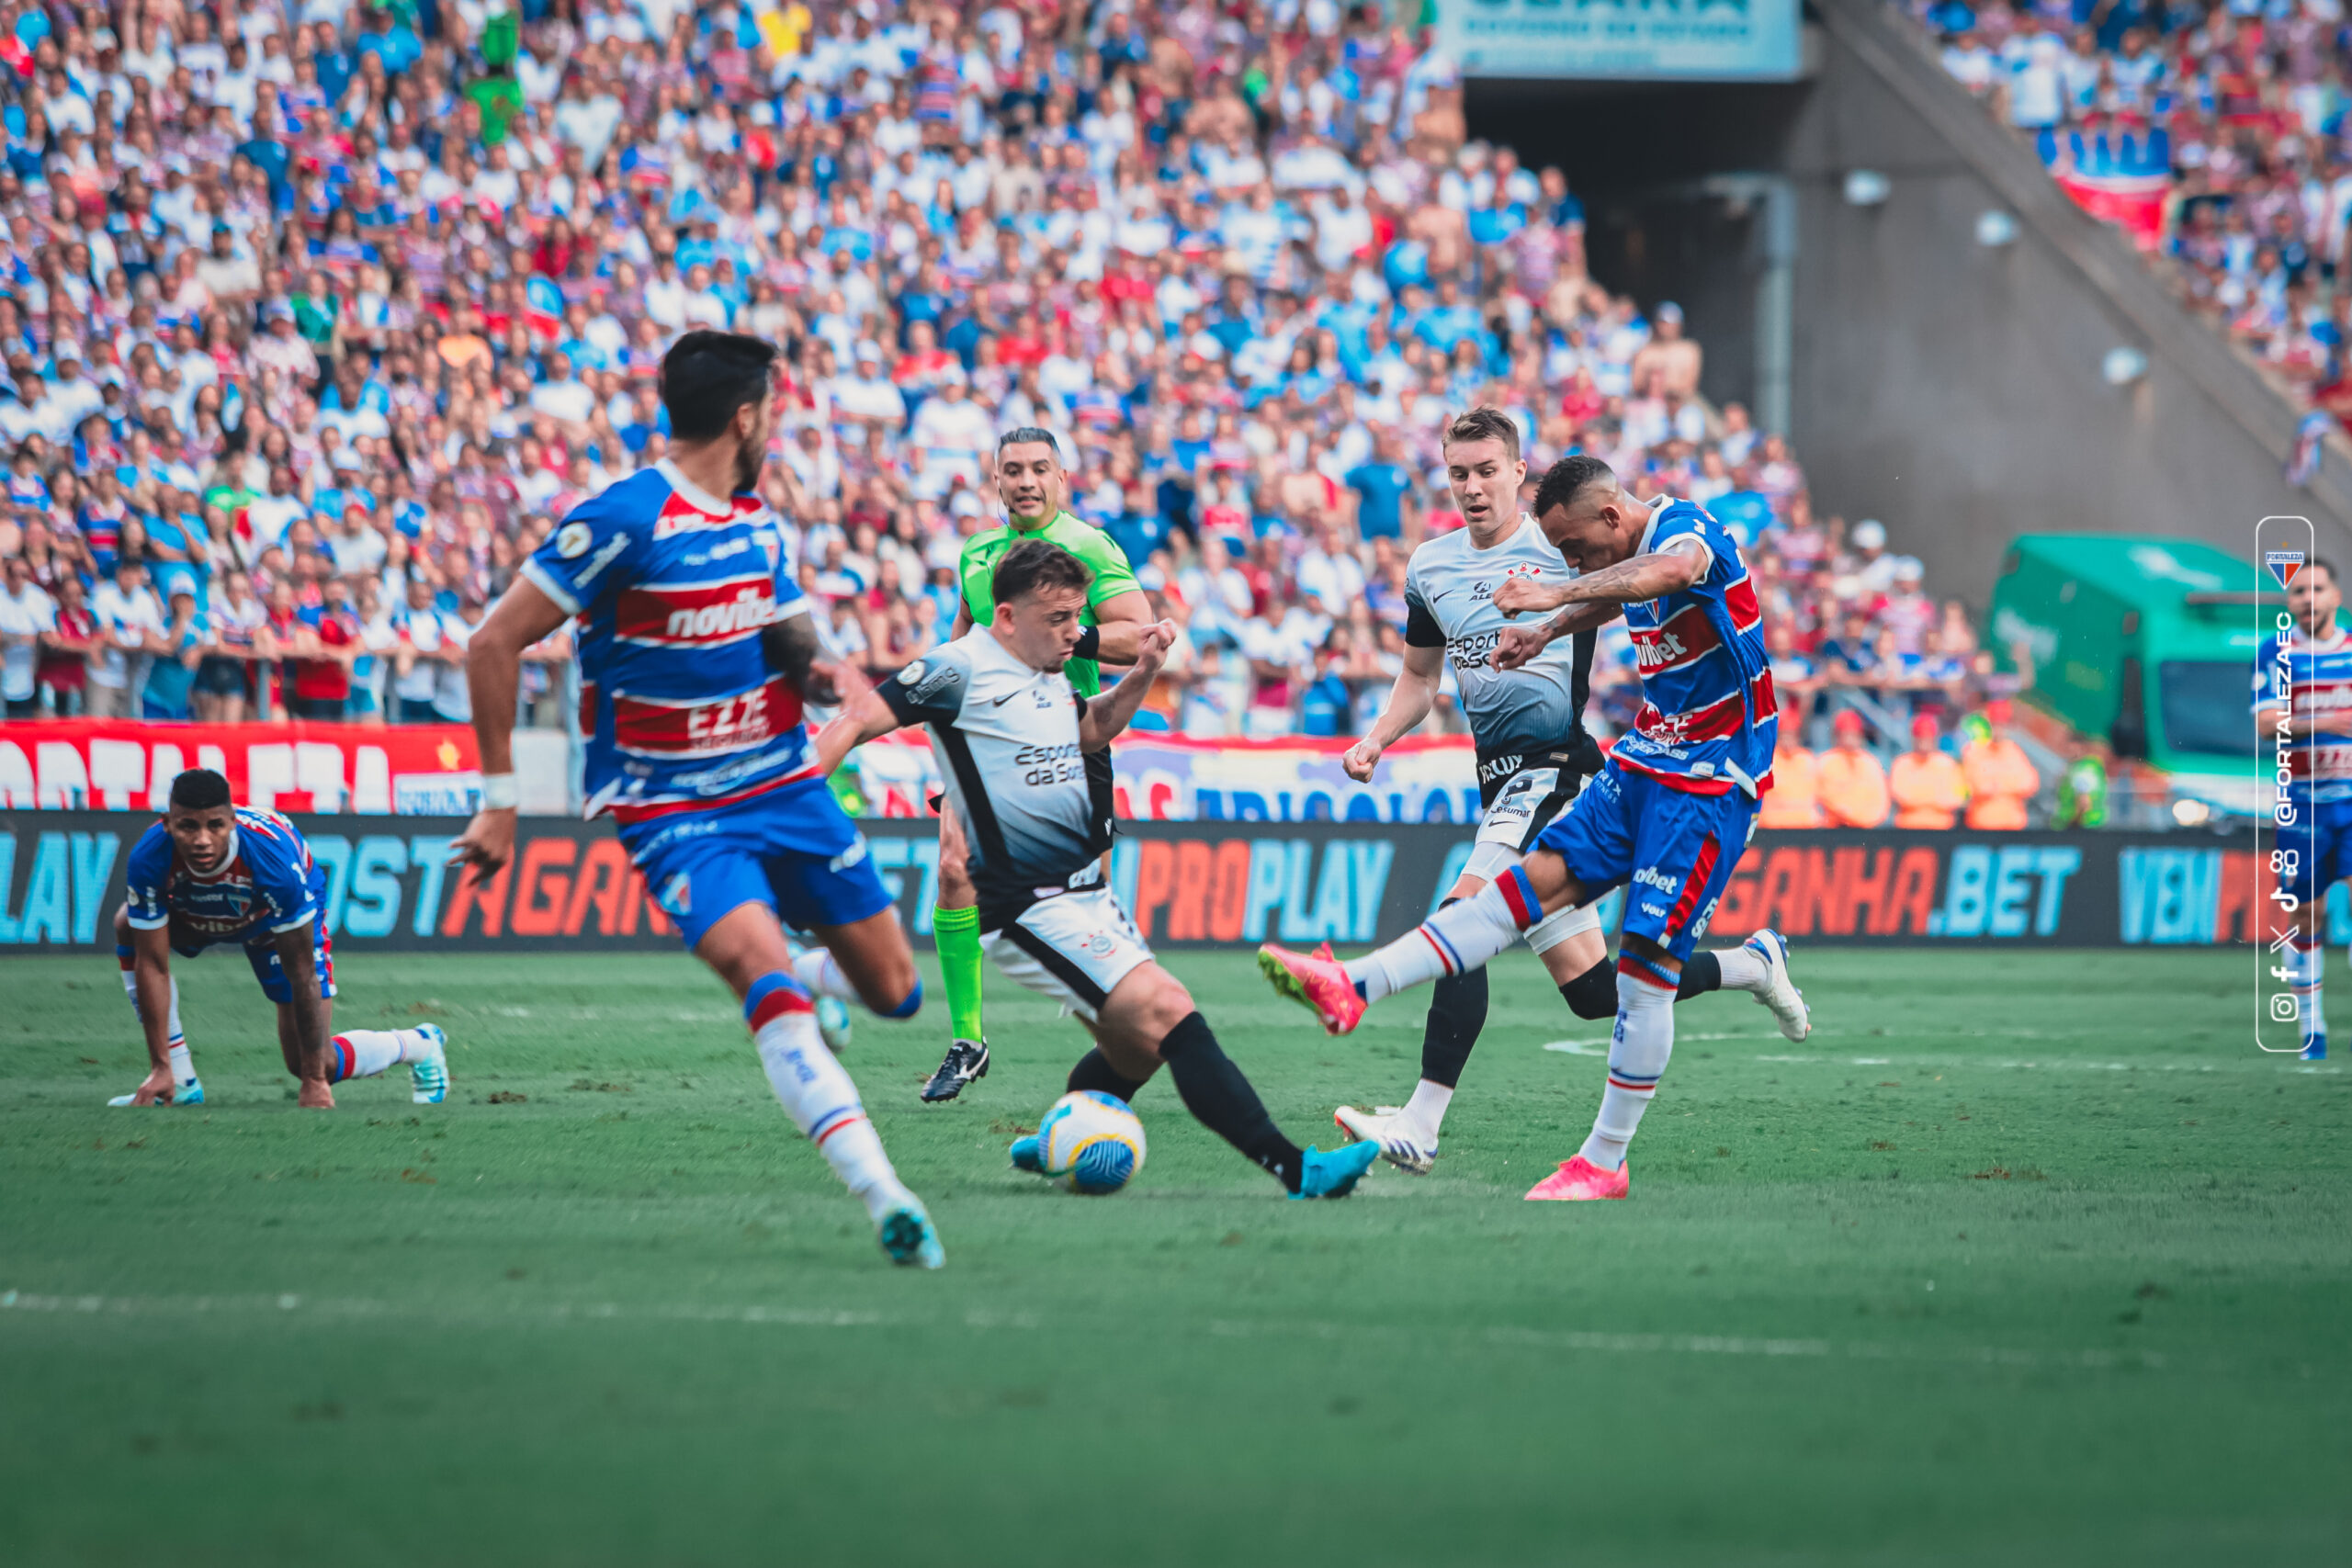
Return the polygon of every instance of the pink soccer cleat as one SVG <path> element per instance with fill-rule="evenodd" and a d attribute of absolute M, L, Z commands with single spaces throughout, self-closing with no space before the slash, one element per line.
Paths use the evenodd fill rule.
<path fill-rule="evenodd" d="M 1601 1169 L 1579 1155 L 1561 1164 L 1557 1170 L 1526 1192 L 1524 1201 L 1567 1201 L 1624 1199 L 1629 1193 L 1629 1168 L 1622 1165 L 1615 1172 Z"/>
<path fill-rule="evenodd" d="M 1261 946 L 1257 958 L 1261 972 L 1278 993 L 1296 1000 L 1317 1012 L 1328 1033 L 1340 1035 L 1352 1032 L 1366 1010 L 1366 1002 L 1357 994 L 1342 965 L 1331 955 L 1327 942 L 1317 954 L 1299 953 L 1270 942 Z"/>

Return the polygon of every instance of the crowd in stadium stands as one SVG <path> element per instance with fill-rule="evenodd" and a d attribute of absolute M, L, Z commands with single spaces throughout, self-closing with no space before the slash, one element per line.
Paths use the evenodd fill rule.
<path fill-rule="evenodd" d="M 2345 351 L 2352 334 L 2352 300 L 2340 284 L 2352 218 L 2352 152 L 2345 112 L 2352 103 L 2352 38 L 2340 0 L 2046 0 L 2013 6 L 1998 0 L 1909 0 L 1911 10 L 1939 37 L 1946 69 L 2034 142 L 2053 173 L 2089 210 L 2121 224 L 2165 268 L 2180 297 L 2340 416 L 2352 410 Z"/>
<path fill-rule="evenodd" d="M 1937 603 L 1878 525 L 1818 516 L 1787 444 L 1701 394 L 1702 353 L 1671 303 L 1645 310 L 1587 276 L 1581 207 L 1561 175 L 1467 138 L 1455 71 L 1375 5 L 1305 3 L 687 6 L 679 0 L 533 0 L 521 21 L 455 3 L 126 0 L 112 11 L 0 0 L 0 438 L 7 456 L 0 626 L 7 714 L 464 721 L 466 642 L 518 564 L 574 502 L 664 451 L 654 368 L 680 330 L 727 324 L 786 344 L 778 446 L 764 479 L 839 651 L 885 672 L 946 635 L 960 539 L 998 517 L 989 477 L 1000 429 L 1044 424 L 1064 443 L 1076 512 L 1114 534 L 1184 635 L 1143 725 L 1200 735 L 1345 735 L 1375 713 L 1400 662 L 1405 558 L 1419 539 L 1456 525 L 1434 438 L 1450 412 L 1489 401 L 1517 418 L 1533 469 L 1573 449 L 1600 453 L 1641 490 L 1702 500 L 1750 542 L 1768 604 L 1783 704 L 1807 711 L 1815 745 L 1850 710 L 1893 755 L 1916 715 L 1951 728 L 1987 695 L 1991 668 L 1959 603 Z M 562 633 L 535 651 L 523 698 L 539 724 L 568 723 L 569 655 Z M 1623 628 L 1603 639 L 1595 707 L 1622 728 L 1638 702 Z"/>

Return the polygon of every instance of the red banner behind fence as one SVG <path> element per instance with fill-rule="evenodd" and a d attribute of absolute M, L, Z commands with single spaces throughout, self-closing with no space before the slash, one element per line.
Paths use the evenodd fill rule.
<path fill-rule="evenodd" d="M 375 728 L 330 723 L 199 725 L 76 718 L 0 728 L 0 807 L 58 809 L 161 809 L 172 777 L 187 767 L 209 767 L 226 774 L 238 802 L 288 812 L 463 815 L 473 809 L 479 788 L 478 757 L 471 728 L 455 725 Z"/>

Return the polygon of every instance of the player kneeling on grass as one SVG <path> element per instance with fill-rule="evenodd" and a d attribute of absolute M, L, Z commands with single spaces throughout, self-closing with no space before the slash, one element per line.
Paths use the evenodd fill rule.
<path fill-rule="evenodd" d="M 229 784 L 219 773 L 198 768 L 174 779 L 164 820 L 148 829 L 133 848 L 127 865 L 129 898 L 116 916 L 117 952 L 126 989 L 144 1033 L 152 1071 L 135 1093 L 110 1100 L 115 1105 L 200 1105 L 206 1098 L 183 1032 L 171 955 L 193 958 L 211 945 L 241 945 L 266 997 L 277 1005 L 278 1038 L 287 1067 L 300 1080 L 299 1102 L 305 1108 L 333 1109 L 333 1083 L 380 1074 L 397 1064 L 410 1065 L 415 1103 L 439 1103 L 447 1098 L 446 1037 L 438 1027 L 330 1033 L 334 988 L 330 942 L 323 928 L 324 876 L 299 829 L 277 813 L 232 806 Z"/>
<path fill-rule="evenodd" d="M 1161 666 L 1176 628 L 1163 621 L 1140 631 L 1135 665 L 1115 687 L 1089 700 L 1078 695 L 1063 671 L 1080 641 L 1091 571 L 1075 555 L 1043 541 L 1023 541 L 1007 551 L 994 571 L 991 621 L 902 671 L 881 688 L 856 691 L 818 739 L 819 771 L 828 773 L 856 745 L 906 725 L 928 725 L 956 815 L 967 827 L 983 949 L 1006 976 L 1068 1006 L 1097 1041 L 1070 1072 L 1069 1090 L 1096 1089 L 1127 1100 L 1166 1063 L 1191 1113 L 1302 1199 L 1345 1196 L 1377 1156 L 1378 1145 L 1365 1140 L 1329 1153 L 1300 1148 L 1282 1134 L 1240 1069 L 1225 1054 L 1185 987 L 1156 962 L 1102 877 L 1100 862 L 1114 830 L 1107 773 L 1085 764 L 1126 727 Z M 1035 1138 L 1012 1145 L 1014 1165 L 1039 1169 Z"/>
<path fill-rule="evenodd" d="M 1330 1033 L 1351 1032 L 1369 1004 L 1397 990 L 1478 969 L 1553 915 L 1628 885 L 1617 977 L 1618 1006 L 1602 1106 L 1582 1149 L 1525 1195 L 1539 1201 L 1613 1199 L 1627 1195 L 1626 1150 L 1672 1054 L 1674 998 L 1682 972 L 1750 838 L 1770 773 L 1778 719 L 1757 593 L 1733 536 L 1698 504 L 1667 497 L 1648 504 L 1630 495 L 1599 459 L 1573 456 L 1554 465 L 1539 486 L 1533 511 L 1545 536 L 1579 575 L 1561 583 L 1510 577 L 1495 587 L 1492 603 L 1505 614 L 1560 609 L 1538 626 L 1503 626 L 1490 658 L 1496 669 L 1521 668 L 1556 639 L 1625 615 L 1645 700 L 1634 729 L 1618 740 L 1603 771 L 1534 841 L 1521 863 L 1505 868 L 1472 898 L 1444 908 L 1403 939 L 1350 964 L 1265 945 L 1260 965 L 1277 990 L 1315 1009 Z"/>

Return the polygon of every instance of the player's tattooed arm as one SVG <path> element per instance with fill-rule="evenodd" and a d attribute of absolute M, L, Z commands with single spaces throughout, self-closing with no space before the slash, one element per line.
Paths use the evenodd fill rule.
<path fill-rule="evenodd" d="M 1130 669 L 1115 686 L 1090 700 L 1080 723 L 1080 748 L 1087 751 L 1102 750 L 1128 726 L 1163 664 L 1178 632 L 1171 620 L 1145 623 L 1139 630 Z"/>
<path fill-rule="evenodd" d="M 822 659 L 823 649 L 812 615 L 803 612 L 770 625 L 763 631 L 763 647 L 767 664 L 795 686 L 806 701 L 821 706 L 835 706 L 842 701 L 842 668 Z"/>
<path fill-rule="evenodd" d="M 1488 660 L 1493 668 L 1506 671 L 1519 669 L 1560 637 L 1572 637 L 1590 632 L 1621 615 L 1623 606 L 1615 603 L 1573 605 L 1550 620 L 1532 626 L 1512 626 L 1502 628 Z"/>

